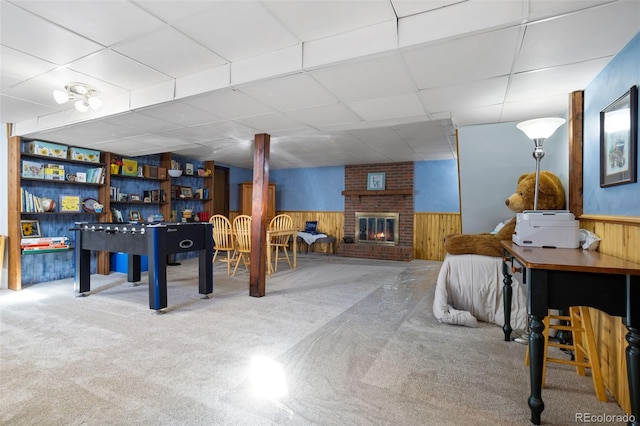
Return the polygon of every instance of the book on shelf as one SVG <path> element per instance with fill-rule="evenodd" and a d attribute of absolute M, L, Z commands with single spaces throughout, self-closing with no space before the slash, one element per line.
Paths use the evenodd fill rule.
<path fill-rule="evenodd" d="M 106 172 L 104 167 L 97 167 L 95 168 L 90 168 L 86 170 L 86 183 L 92 183 L 103 184 L 104 182 Z"/>
<path fill-rule="evenodd" d="M 57 251 L 68 250 L 70 247 L 69 242 L 69 238 L 65 236 L 59 237 L 49 237 L 27 238 L 21 239 L 21 249 L 23 253 L 36 252 Z"/>

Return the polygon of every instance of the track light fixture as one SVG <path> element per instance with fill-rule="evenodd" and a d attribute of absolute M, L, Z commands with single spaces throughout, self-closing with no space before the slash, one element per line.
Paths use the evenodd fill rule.
<path fill-rule="evenodd" d="M 87 112 L 90 108 L 94 110 L 98 109 L 102 105 L 102 101 L 98 96 L 100 95 L 100 91 L 89 85 L 83 83 L 74 82 L 66 84 L 64 91 L 55 89 L 53 95 L 55 100 L 58 104 L 62 104 L 74 99 L 74 107 L 80 112 Z"/>

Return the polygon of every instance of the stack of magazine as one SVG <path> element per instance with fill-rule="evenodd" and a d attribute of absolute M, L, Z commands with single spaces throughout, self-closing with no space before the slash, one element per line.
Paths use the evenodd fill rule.
<path fill-rule="evenodd" d="M 68 250 L 70 247 L 69 242 L 69 238 L 65 236 L 59 237 L 51 237 L 29 238 L 25 238 L 21 239 L 21 249 L 24 254 L 39 252 L 50 252 Z"/>

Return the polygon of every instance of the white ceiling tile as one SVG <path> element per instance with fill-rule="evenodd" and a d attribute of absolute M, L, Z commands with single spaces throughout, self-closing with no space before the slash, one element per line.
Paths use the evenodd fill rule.
<path fill-rule="evenodd" d="M 132 2 L 138 5 L 138 7 L 143 8 L 164 21 L 171 24 L 185 18 L 202 13 L 207 9 L 212 7 L 212 2 L 199 0 L 180 0 L 166 1 L 144 0 L 132 0 Z"/>
<path fill-rule="evenodd" d="M 618 53 L 620 46 L 640 31 L 640 1 L 620 1 L 568 15 L 527 25 L 526 32 L 517 64 L 516 72 L 533 70 L 579 62 L 594 58 L 608 57 Z M 562 43 L 557 42 L 562 39 Z"/>
<path fill-rule="evenodd" d="M 284 77 L 239 86 L 238 89 L 253 98 L 280 111 L 286 111 L 311 106 L 326 105 L 338 101 L 331 93 L 308 74 L 300 73 Z"/>
<path fill-rule="evenodd" d="M 131 90 L 151 86 L 171 79 L 171 77 L 147 67 L 116 52 L 105 50 L 100 52 L 86 57 L 70 64 L 69 68 L 84 74 L 91 75 L 126 89 Z"/>
<path fill-rule="evenodd" d="M 432 10 L 434 10 L 467 0 L 431 0 L 427 1 L 421 0 L 390 0 L 398 17 L 400 18 L 425 12 Z"/>
<path fill-rule="evenodd" d="M 244 1 L 230 2 L 212 2 L 212 7 L 205 10 L 198 14 L 175 23 L 174 27 L 194 39 L 198 40 L 204 45 L 228 61 L 233 61 L 255 56 L 295 45 L 301 42 L 277 20 L 259 1 Z"/>
<path fill-rule="evenodd" d="M 179 99 L 200 94 L 207 92 L 229 87 L 230 85 L 230 75 L 231 73 L 230 64 L 226 64 L 212 69 L 207 69 L 203 71 L 176 79 L 176 91 L 175 98 Z"/>
<path fill-rule="evenodd" d="M 35 1 L 27 0 L 19 0 L 20 7 L 24 8 L 80 35 L 103 45 L 108 46 L 120 41 L 154 30 L 165 23 L 130 2 L 100 0 L 96 1 L 56 0 L 54 8 L 50 2 L 39 0 Z M 99 18 L 100 25 L 95 24 Z M 93 17 L 91 20 L 86 17 Z"/>
<path fill-rule="evenodd" d="M 551 68 L 547 68 L 539 71 L 514 74 L 509 90 L 509 93 L 506 99 L 508 102 L 520 100 L 531 99 L 560 94 L 568 95 L 570 93 L 577 90 L 583 90 L 589 83 L 593 79 L 592 75 L 597 75 L 609 62 L 610 58 L 601 58 L 595 60 Z"/>
<path fill-rule="evenodd" d="M 389 127 L 387 127 L 380 129 L 365 129 L 353 130 L 349 132 L 367 144 L 371 145 L 393 143 L 398 143 L 402 141 L 402 139 L 394 129 Z"/>
<path fill-rule="evenodd" d="M 0 5 L 1 9 L 0 18 L 0 39 L 3 45 L 56 64 L 62 65 L 99 50 L 102 46 L 87 39 L 79 37 L 71 32 L 41 18 L 33 15 L 28 12 L 3 1 Z"/>
<path fill-rule="evenodd" d="M 281 113 L 275 113 L 258 116 L 256 116 L 235 120 L 261 132 L 268 133 L 294 129 L 299 129 L 307 126 Z"/>
<path fill-rule="evenodd" d="M 295 45 L 253 57 L 239 60 L 231 63 L 231 81 L 232 85 L 236 85 L 248 82 L 299 72 L 302 70 L 302 44 L 300 43 Z"/>
<path fill-rule="evenodd" d="M 344 105 L 336 103 L 334 104 L 289 111 L 287 114 L 293 118 L 303 123 L 313 126 L 318 126 L 334 124 L 357 122 L 362 121 L 360 118 Z"/>
<path fill-rule="evenodd" d="M 453 121 L 455 125 L 459 127 L 464 126 L 492 123 L 497 123 L 501 122 L 503 106 L 503 104 L 498 104 L 496 105 L 491 105 L 472 108 L 462 108 L 458 109 L 453 112 Z"/>
<path fill-rule="evenodd" d="M 142 115 L 158 118 L 159 120 L 177 124 L 181 126 L 194 126 L 203 124 L 223 121 L 222 117 L 216 115 L 191 106 L 183 102 L 169 102 L 137 110 Z"/>
<path fill-rule="evenodd" d="M 508 83 L 508 77 L 500 77 L 452 86 L 421 90 L 420 96 L 424 105 L 428 112 L 438 112 L 443 111 L 454 110 L 461 104 L 466 109 L 484 105 L 492 105 L 504 102 Z"/>
<path fill-rule="evenodd" d="M 175 78 L 199 72 L 205 69 L 214 68 L 224 64 L 225 60 L 208 49 L 173 28 L 165 27 L 160 30 L 115 46 L 113 50 L 139 62 L 144 63 L 154 69 Z"/>
<path fill-rule="evenodd" d="M 524 1 L 519 1 L 485 0 L 487 1 L 467 1 L 458 3 L 428 12 L 399 19 L 398 26 L 399 47 L 405 47 L 455 37 L 488 29 L 503 28 L 520 24 L 524 18 Z"/>
<path fill-rule="evenodd" d="M 302 1 L 162 1 L 150 0 L 59 2 L 60 10 L 52 10 L 53 2 L 0 0 L 2 10 L 0 58 L 0 122 L 14 122 L 12 134 L 113 151 L 132 156 L 167 151 L 179 152 L 233 166 L 252 168 L 254 134 L 266 132 L 272 135 L 271 168 L 334 166 L 338 165 L 455 158 L 455 127 L 567 114 L 568 91 L 583 89 L 603 67 L 640 30 L 640 1 L 469 0 Z M 77 112 L 70 103 L 59 105 L 52 102 L 51 91 L 73 81 L 88 83 L 102 91 L 103 107 L 86 113 Z M 573 62 L 558 68 L 545 66 L 543 72 L 517 72 L 516 64 L 536 67 L 559 59 Z M 556 31 L 555 26 L 565 26 L 565 32 Z M 44 19 L 25 9 L 37 11 Z"/>
<path fill-rule="evenodd" d="M 221 90 L 183 99 L 182 102 L 200 109 L 211 112 L 227 119 L 234 119 L 266 114 L 274 111 L 271 108 L 252 99 L 240 91 L 232 89 Z"/>
<path fill-rule="evenodd" d="M 402 50 L 410 72 L 416 82 L 419 89 L 423 89 L 461 83 L 510 74 L 520 32 L 517 28 L 469 36 L 437 44 Z"/>
<path fill-rule="evenodd" d="M 137 109 L 152 105 L 158 104 L 164 102 L 168 102 L 174 100 L 175 86 L 175 80 L 170 80 L 154 85 L 139 89 L 132 90 L 130 94 L 130 109 Z"/>
<path fill-rule="evenodd" d="M 371 59 L 337 65 L 333 67 L 315 70 L 308 72 L 330 91 L 343 101 L 348 101 L 379 97 L 410 92 L 415 88 L 406 68 L 396 52 Z"/>
<path fill-rule="evenodd" d="M 501 119 L 502 122 L 519 121 L 550 116 L 553 117 L 562 117 L 568 109 L 568 105 L 569 99 L 568 94 L 559 94 L 557 95 L 544 97 L 532 100 L 528 99 L 524 101 L 508 102 L 504 104 Z"/>
<path fill-rule="evenodd" d="M 557 15 L 567 13 L 578 10 L 585 9 L 610 2 L 612 0 L 582 0 L 578 1 L 572 0 L 556 0 L 552 1 L 544 0 L 529 0 L 529 20 L 535 20 Z"/>
<path fill-rule="evenodd" d="M 64 67 L 60 67 L 31 79 L 25 84 L 34 84 L 40 86 L 45 93 L 53 99 L 53 89 L 64 90 L 65 85 L 71 82 L 80 82 L 92 86 L 101 92 L 101 97 L 103 100 L 124 94 L 127 91 L 121 87 L 108 83 L 95 77 L 86 75 Z"/>
<path fill-rule="evenodd" d="M 8 96 L 4 94 L 0 96 L 0 123 L 16 123 L 30 119 L 35 113 L 38 116 L 50 114 L 54 113 L 56 111 L 54 108 L 50 108 L 44 105 Z"/>
<path fill-rule="evenodd" d="M 264 4 L 303 42 L 311 41 L 348 32 L 357 29 L 396 19 L 394 11 L 389 2 L 360 0 L 362 1 L 268 1 Z"/>
<path fill-rule="evenodd" d="M 56 68 L 55 64 L 32 56 L 5 46 L 0 45 L 0 58 L 3 58 L 0 62 L 0 74 L 2 74 L 2 80 L 1 82 L 4 89 L 6 83 L 5 80 L 10 77 L 16 80 L 14 82 L 24 81 Z"/>
<path fill-rule="evenodd" d="M 135 134 L 136 135 L 153 132 L 162 132 L 179 128 L 180 127 L 177 123 L 158 118 L 139 112 L 129 112 L 117 115 L 106 118 L 104 121 L 123 128 L 128 129 L 129 135 Z M 131 130 L 136 130 L 132 132 Z"/>
<path fill-rule="evenodd" d="M 354 31 L 305 43 L 303 59 L 303 67 L 308 70 L 345 60 L 350 60 L 368 55 L 377 54 L 391 51 L 397 47 L 397 28 L 396 21 L 392 20 Z"/>
<path fill-rule="evenodd" d="M 414 117 L 422 115 L 426 118 L 426 114 L 417 95 L 414 92 L 372 99 L 368 99 L 349 102 L 347 104 L 351 109 L 366 120 L 376 120 L 399 117 Z"/>

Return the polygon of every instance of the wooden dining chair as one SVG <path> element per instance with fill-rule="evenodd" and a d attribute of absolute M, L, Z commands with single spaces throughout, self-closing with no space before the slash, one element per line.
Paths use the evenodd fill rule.
<path fill-rule="evenodd" d="M 289 240 L 292 235 L 286 234 L 288 235 L 278 235 L 271 238 L 271 247 L 275 250 L 274 265 L 274 272 L 276 272 L 279 258 L 279 252 L 281 249 L 291 269 L 292 266 L 288 255 Z M 293 220 L 289 215 L 283 214 L 278 214 L 270 222 L 269 227 L 269 231 L 289 230 L 293 229 Z"/>
<path fill-rule="evenodd" d="M 235 238 L 232 229 L 232 225 L 229 219 L 223 215 L 215 214 L 208 220 L 213 226 L 214 254 L 213 262 L 215 262 L 219 252 L 226 252 L 227 254 L 226 258 L 221 257 L 219 260 L 227 263 L 227 271 L 229 276 L 231 272 L 231 266 L 235 259 Z"/>
<path fill-rule="evenodd" d="M 233 230 L 236 240 L 236 261 L 233 273 L 234 277 L 241 259 L 242 260 L 247 270 L 249 270 L 251 251 L 251 216 L 245 215 L 238 215 L 233 222 Z"/>

